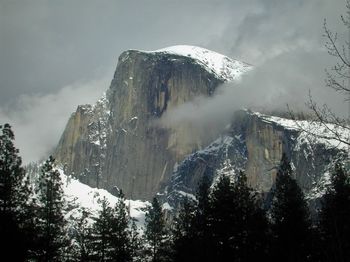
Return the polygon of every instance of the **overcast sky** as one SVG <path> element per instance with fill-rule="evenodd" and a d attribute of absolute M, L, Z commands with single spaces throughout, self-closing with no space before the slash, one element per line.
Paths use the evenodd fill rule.
<path fill-rule="evenodd" d="M 153 50 L 177 44 L 197 45 L 220 52 L 233 58 L 247 62 L 255 66 L 256 70 L 246 81 L 242 79 L 242 86 L 252 94 L 253 89 L 259 95 L 242 101 L 270 103 L 277 97 L 281 105 L 288 102 L 297 104 L 305 100 L 310 88 L 317 99 L 335 106 L 337 111 L 344 110 L 342 100 L 324 87 L 324 69 L 333 62 L 326 52 L 322 35 L 323 18 L 327 18 L 330 29 L 340 32 L 340 37 L 346 33 L 340 22 L 340 16 L 345 9 L 345 0 L 203 0 L 73 0 L 33 0 L 29 1 L 0 0 L 0 123 L 9 122 L 13 125 L 17 143 L 25 162 L 37 160 L 47 155 L 57 142 L 70 115 L 78 104 L 94 103 L 108 87 L 117 63 L 117 59 L 121 52 L 128 49 Z"/>

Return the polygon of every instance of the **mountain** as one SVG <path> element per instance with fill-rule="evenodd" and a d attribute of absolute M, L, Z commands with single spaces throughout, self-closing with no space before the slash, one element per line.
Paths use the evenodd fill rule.
<path fill-rule="evenodd" d="M 230 124 L 219 136 L 212 130 L 206 130 L 206 138 L 201 137 L 195 126 L 187 122 L 168 127 L 159 124 L 159 120 L 168 112 L 187 102 L 193 101 L 198 96 L 211 97 L 220 84 L 229 81 L 235 81 L 253 69 L 250 65 L 234 60 L 212 51 L 197 47 L 187 46 L 176 46 L 154 51 L 129 50 L 120 55 L 114 77 L 109 88 L 103 97 L 94 105 L 78 106 L 77 111 L 73 113 L 54 153 L 55 159 L 64 166 L 65 174 L 73 174 L 81 181 L 93 187 L 103 188 L 113 193 L 114 188 L 121 188 L 125 193 L 127 198 L 149 200 L 156 194 L 161 194 L 170 207 L 176 206 L 179 199 L 184 196 L 193 196 L 199 180 L 206 173 L 214 179 L 220 173 L 236 174 L 240 169 L 246 170 L 250 184 L 263 193 L 268 193 L 274 185 L 276 170 L 283 152 L 289 156 L 295 169 L 296 179 L 310 198 L 316 198 L 322 190 L 322 185 L 327 182 L 327 173 L 335 158 L 346 158 L 344 145 L 336 145 L 332 139 L 317 139 L 306 135 L 301 129 L 316 129 L 326 135 L 328 130 L 322 130 L 314 123 L 307 121 L 295 121 L 245 110 L 236 112 Z"/>
<path fill-rule="evenodd" d="M 199 47 L 183 46 L 176 46 L 151 52 L 132 50 L 126 51 L 120 55 L 116 71 L 110 87 L 103 98 L 93 106 L 89 105 L 79 106 L 76 112 L 70 118 L 54 154 L 57 161 L 65 165 L 65 172 L 73 173 L 90 186 L 105 188 L 111 191 L 115 187 L 122 188 L 128 198 L 137 199 L 150 199 L 163 187 L 167 184 L 175 164 L 180 161 L 188 154 L 206 145 L 206 141 L 185 139 L 196 132 L 195 128 L 187 124 L 179 125 L 175 128 L 163 128 L 155 123 L 165 112 L 199 96 L 211 96 L 219 84 L 236 79 L 243 73 L 249 70 L 251 66 Z"/>

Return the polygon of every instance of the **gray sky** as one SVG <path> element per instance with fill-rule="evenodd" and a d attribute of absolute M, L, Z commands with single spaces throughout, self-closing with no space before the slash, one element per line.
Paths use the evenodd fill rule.
<path fill-rule="evenodd" d="M 345 31 L 340 22 L 340 15 L 344 10 L 345 0 L 221 0 L 101 0 L 63 0 L 59 1 L 41 0 L 24 1 L 10 0 L 0 0 L 0 123 L 9 122 L 14 126 L 17 143 L 25 162 L 36 160 L 47 155 L 57 142 L 70 115 L 78 104 L 95 102 L 108 87 L 113 75 L 118 57 L 122 51 L 129 49 L 153 50 L 177 44 L 197 45 L 220 52 L 231 57 L 255 65 L 256 71 L 236 85 L 238 89 L 241 84 L 240 92 L 229 92 L 233 100 L 228 100 L 217 113 L 222 114 L 233 108 L 229 105 L 239 93 L 241 98 L 236 100 L 248 104 L 269 105 L 277 100 L 280 107 L 288 102 L 297 106 L 302 105 L 310 88 L 318 100 L 335 106 L 340 113 L 344 107 L 342 100 L 324 87 L 324 69 L 332 63 L 324 48 L 322 33 L 323 18 L 327 18 L 330 28 L 344 35 Z"/>

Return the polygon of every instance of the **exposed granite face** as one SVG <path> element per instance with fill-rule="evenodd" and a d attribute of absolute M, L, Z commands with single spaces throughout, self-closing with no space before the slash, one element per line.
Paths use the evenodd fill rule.
<path fill-rule="evenodd" d="M 262 192 L 268 192 L 275 181 L 277 168 L 280 162 L 283 151 L 290 157 L 293 146 L 293 139 L 298 134 L 280 126 L 265 122 L 257 116 L 251 115 L 248 118 L 246 129 L 246 144 L 249 160 L 246 166 L 246 172 L 248 177 L 248 181 L 251 186 Z"/>
<path fill-rule="evenodd" d="M 124 191 L 127 197 L 135 199 L 150 199 L 167 183 L 175 163 L 182 160 L 184 156 L 205 145 L 200 139 L 192 140 L 184 139 L 196 131 L 189 124 L 179 125 L 175 128 L 163 128 L 158 125 L 156 120 L 160 118 L 165 111 L 191 100 L 200 95 L 209 96 L 222 81 L 196 63 L 190 58 L 168 54 L 153 54 L 137 51 L 127 51 L 120 56 L 114 78 L 104 100 L 99 102 L 103 108 L 87 106 L 78 108 L 69 121 L 54 155 L 60 163 L 65 164 L 68 172 L 73 172 L 77 175 L 82 176 L 81 180 L 93 186 L 97 186 L 111 190 L 116 186 Z"/>
<path fill-rule="evenodd" d="M 341 147 L 337 148 L 330 146 L 326 141 L 318 140 L 314 137 L 307 137 L 304 133 L 277 122 L 271 121 L 263 117 L 252 114 L 247 114 L 248 119 L 246 129 L 246 144 L 248 155 L 246 170 L 250 184 L 260 192 L 269 192 L 274 185 L 277 173 L 277 169 L 283 153 L 287 155 L 291 162 L 294 177 L 306 195 L 312 197 L 312 191 L 317 189 L 318 185 L 332 166 L 333 162 L 337 159 L 346 159 L 346 153 Z"/>
<path fill-rule="evenodd" d="M 109 123 L 109 113 L 108 102 L 104 96 L 94 106 L 88 105 L 78 106 L 76 112 L 72 114 L 68 122 L 57 147 L 54 153 L 56 160 L 63 165 L 66 172 L 67 173 L 79 178 L 82 181 L 95 187 L 102 187 L 103 183 L 101 174 L 106 155 L 106 140 L 107 136 L 110 132 Z"/>
<path fill-rule="evenodd" d="M 336 149 L 329 148 L 321 143 L 308 143 L 302 140 L 298 131 L 250 112 L 244 111 L 237 112 L 231 125 L 231 129 L 220 138 L 208 136 L 210 140 L 204 140 L 198 135 L 198 131 L 189 122 L 167 128 L 160 126 L 158 120 L 167 111 L 200 96 L 210 96 L 224 80 L 204 68 L 189 57 L 163 53 L 151 53 L 136 51 L 127 51 L 120 56 L 115 74 L 110 87 L 105 96 L 94 105 L 79 106 L 69 121 L 54 154 L 55 158 L 64 165 L 67 173 L 73 173 L 83 182 L 95 187 L 105 188 L 113 193 L 114 186 L 122 189 L 127 198 L 149 200 L 158 192 L 165 192 L 165 196 L 174 202 L 177 198 L 176 193 L 194 194 L 199 180 L 205 174 L 215 177 L 219 172 L 234 174 L 241 169 L 246 171 L 250 185 L 262 192 L 269 192 L 275 181 L 276 173 L 283 151 L 292 161 L 296 179 L 306 193 L 314 189 L 333 158 L 341 152 Z M 202 149 L 216 139 L 206 150 Z"/>
<path fill-rule="evenodd" d="M 319 141 L 310 142 L 296 129 L 289 128 L 280 123 L 268 120 L 260 115 L 245 111 L 237 111 L 231 125 L 231 130 L 226 133 L 223 139 L 218 139 L 206 148 L 187 156 L 176 168 L 164 193 L 163 201 L 176 208 L 183 197 L 194 197 L 200 178 L 207 175 L 214 181 L 217 176 L 224 173 L 234 177 L 241 169 L 246 172 L 249 184 L 259 192 L 265 195 L 269 193 L 274 186 L 278 167 L 283 153 L 286 153 L 291 162 L 296 180 L 310 201 L 318 198 L 316 192 L 322 190 L 325 176 L 335 159 L 346 158 L 346 152 L 338 148 L 333 148 Z"/>

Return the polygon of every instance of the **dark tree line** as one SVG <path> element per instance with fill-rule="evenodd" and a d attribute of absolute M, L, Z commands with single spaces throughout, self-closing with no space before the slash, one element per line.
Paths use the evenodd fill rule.
<path fill-rule="evenodd" d="M 277 174 L 275 186 L 272 190 L 271 204 L 268 209 L 263 209 L 261 200 L 257 193 L 248 186 L 245 174 L 241 172 L 233 182 L 231 177 L 225 176 L 220 177 L 212 189 L 209 188 L 211 184 L 206 177 L 201 181 L 197 194 L 197 201 L 185 199 L 176 221 L 173 234 L 173 261 L 266 261 L 350 261 L 350 255 L 350 185 L 349 176 L 340 163 L 335 164 L 335 169 L 331 177 L 331 182 L 323 199 L 318 222 L 311 220 L 308 206 L 302 191 L 293 177 L 292 169 L 287 157 L 283 154 Z"/>
<path fill-rule="evenodd" d="M 350 253 L 350 185 L 349 176 L 341 163 L 337 163 L 331 176 L 331 182 L 323 199 L 318 221 L 311 220 L 307 203 L 302 191 L 293 177 L 293 172 L 286 155 L 283 155 L 277 174 L 275 185 L 271 192 L 270 205 L 264 205 L 260 195 L 248 186 L 246 176 L 242 171 L 234 177 L 225 175 L 218 177 L 214 184 L 205 175 L 198 187 L 196 199 L 184 199 L 182 207 L 170 223 L 166 222 L 160 202 L 155 198 L 147 209 L 145 220 L 145 230 L 141 233 L 137 228 L 134 220 L 130 217 L 122 192 L 115 205 L 111 206 L 106 198 L 99 200 L 100 208 L 97 214 L 93 215 L 86 209 L 81 209 L 79 217 L 69 223 L 64 215 L 69 207 L 63 196 L 61 176 L 55 167 L 54 160 L 51 156 L 40 168 L 36 190 L 21 165 L 21 159 L 13 143 L 14 135 L 9 125 L 0 126 L 0 220 L 1 256 L 16 261 L 148 261 L 156 262 L 171 261 L 254 261 L 258 260 L 283 261 L 349 261 Z"/>

